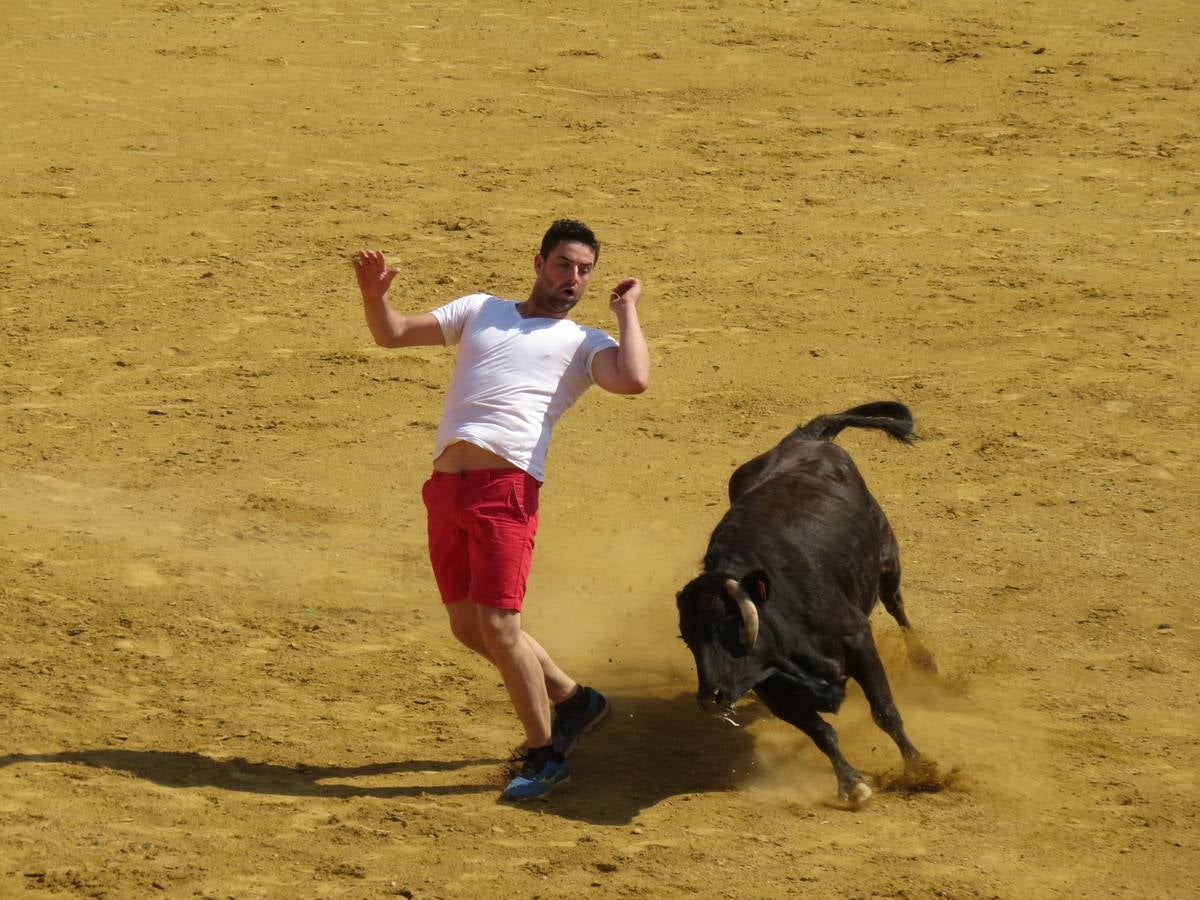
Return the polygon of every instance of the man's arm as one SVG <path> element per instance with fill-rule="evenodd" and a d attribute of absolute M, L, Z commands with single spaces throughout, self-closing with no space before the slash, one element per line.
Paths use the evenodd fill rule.
<path fill-rule="evenodd" d="M 352 257 L 355 273 L 362 297 L 364 312 L 368 326 L 376 343 L 384 347 L 400 347 L 444 344 L 444 335 L 436 318 L 430 312 L 410 316 L 402 316 L 393 309 L 387 299 L 387 291 L 399 269 L 395 267 L 388 267 L 383 252 L 375 250 L 361 250 Z"/>
<path fill-rule="evenodd" d="M 592 377 L 594 382 L 605 390 L 619 394 L 640 394 L 648 388 L 650 381 L 650 361 L 648 347 L 642 332 L 636 309 L 641 292 L 641 283 L 635 278 L 628 278 L 619 283 L 610 294 L 609 306 L 617 317 L 619 346 L 597 352 L 592 363 Z"/>

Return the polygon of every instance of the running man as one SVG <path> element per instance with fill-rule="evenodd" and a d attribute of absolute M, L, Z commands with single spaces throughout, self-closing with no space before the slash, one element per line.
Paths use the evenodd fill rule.
<path fill-rule="evenodd" d="M 567 758 L 579 737 L 606 722 L 611 709 L 603 694 L 572 679 L 522 626 L 521 614 L 538 521 L 538 496 L 553 425 L 592 383 L 616 394 L 638 394 L 648 389 L 651 362 L 636 310 L 642 288 L 637 278 L 624 278 L 609 293 L 609 307 L 616 318 L 619 341 L 600 330 L 577 325 L 567 316 L 583 297 L 599 257 L 599 242 L 586 224 L 565 218 L 551 224 L 533 261 L 535 278 L 527 299 L 513 302 L 483 292 L 466 295 L 430 312 L 407 316 L 395 312 L 387 292 L 397 272 L 377 249 L 355 253 L 354 266 L 369 330 L 379 346 L 459 345 L 435 443 L 433 472 L 421 491 L 427 509 L 429 554 L 453 637 L 497 667 L 525 733 L 528 750 L 523 767 L 502 793 L 503 800 L 526 800 L 541 797 L 569 778 Z"/>

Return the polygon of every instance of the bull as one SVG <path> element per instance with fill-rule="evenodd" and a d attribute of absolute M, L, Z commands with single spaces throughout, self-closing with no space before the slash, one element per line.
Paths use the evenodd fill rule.
<path fill-rule="evenodd" d="M 833 764 L 840 799 L 857 808 L 873 794 L 863 776 L 841 755 L 835 730 L 819 714 L 836 712 L 844 701 L 846 678 L 854 678 L 867 697 L 874 722 L 896 742 L 909 774 L 927 778 L 933 767 L 908 739 L 872 635 L 868 617 L 879 600 L 903 630 L 911 659 L 927 670 L 935 666 L 913 631 L 901 596 L 899 546 L 889 523 L 848 453 L 831 441 L 846 427 L 877 429 L 906 444 L 913 440 L 913 419 L 907 407 L 897 402 L 876 402 L 855 407 L 839 414 L 819 416 L 785 437 L 777 446 L 736 468 L 728 483 L 730 506 L 712 533 L 701 572 L 677 594 L 680 634 L 696 660 L 699 704 L 730 718 L 734 702 L 752 690 L 774 715 L 805 732 Z"/>

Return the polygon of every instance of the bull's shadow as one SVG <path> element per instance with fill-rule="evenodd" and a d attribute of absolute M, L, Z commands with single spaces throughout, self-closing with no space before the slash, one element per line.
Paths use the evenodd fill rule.
<path fill-rule="evenodd" d="M 572 782 L 551 797 L 543 807 L 547 813 L 594 824 L 623 824 L 631 822 L 641 811 L 673 796 L 738 790 L 754 763 L 754 739 L 743 727 L 736 727 L 699 710 L 694 693 L 681 693 L 668 697 L 615 693 L 608 694 L 613 706 L 612 720 L 600 732 L 584 738 L 571 758 Z M 741 723 L 747 724 L 769 713 L 756 701 L 739 708 Z"/>
<path fill-rule="evenodd" d="M 753 739 L 743 730 L 701 713 L 692 694 L 662 697 L 612 693 L 613 715 L 604 729 L 583 739 L 572 757 L 573 780 L 545 801 L 529 805 L 530 810 L 594 824 L 624 824 L 634 820 L 640 811 L 674 795 L 735 790 L 753 761 Z M 506 759 L 498 757 L 384 762 L 350 766 L 292 766 L 237 758 L 219 759 L 195 752 L 100 748 L 0 756 L 0 767 L 21 764 L 74 764 L 129 773 L 158 785 L 174 788 L 213 787 L 231 791 L 315 798 L 391 798 L 454 795 L 496 797 L 503 786 Z M 469 783 L 427 783 L 420 775 L 474 768 L 481 769 Z M 757 704 L 748 706 L 742 720 L 750 721 L 764 710 Z M 405 775 L 404 784 L 378 784 L 379 777 Z M 353 778 L 376 778 L 374 785 L 353 784 Z"/>

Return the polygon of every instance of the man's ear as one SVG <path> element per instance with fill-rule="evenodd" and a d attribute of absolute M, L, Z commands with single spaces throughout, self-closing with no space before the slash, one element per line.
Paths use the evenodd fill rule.
<path fill-rule="evenodd" d="M 767 602 L 770 591 L 766 572 L 761 570 L 755 570 L 744 576 L 740 582 L 742 586 L 760 606 Z"/>
<path fill-rule="evenodd" d="M 536 276 L 540 274 L 544 264 L 544 259 L 540 253 L 535 255 L 533 262 Z"/>

